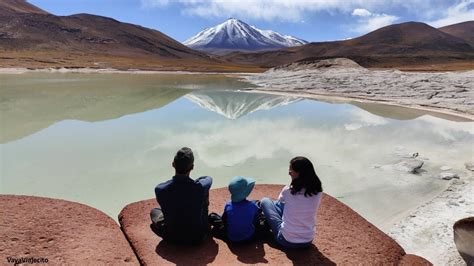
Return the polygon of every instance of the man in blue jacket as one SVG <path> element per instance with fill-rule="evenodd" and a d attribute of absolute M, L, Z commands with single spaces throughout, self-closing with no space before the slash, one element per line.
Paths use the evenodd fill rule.
<path fill-rule="evenodd" d="M 186 147 L 182 147 L 175 155 L 172 165 L 175 169 L 175 174 L 172 179 L 156 186 L 155 191 L 156 198 L 161 208 L 156 208 L 152 210 L 150 214 L 152 222 L 151 229 L 166 241 L 178 244 L 198 244 L 208 235 L 209 229 L 208 220 L 209 190 L 212 184 L 212 178 L 208 176 L 201 177 L 195 180 L 191 179 L 189 175 L 194 166 L 194 158 L 192 150 Z"/>

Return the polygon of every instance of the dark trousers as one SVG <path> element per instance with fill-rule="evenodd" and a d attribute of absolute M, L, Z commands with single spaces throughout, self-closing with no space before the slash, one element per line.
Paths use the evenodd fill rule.
<path fill-rule="evenodd" d="M 163 239 L 175 244 L 192 245 L 196 245 L 202 242 L 207 236 L 207 234 L 201 236 L 197 238 L 192 238 L 190 235 L 190 238 L 186 239 L 180 239 L 178 240 L 168 235 L 167 234 L 166 226 L 163 213 L 161 209 L 159 208 L 153 208 L 150 213 L 150 217 L 152 222 L 150 225 L 151 230 L 157 235 L 161 237 Z"/>
<path fill-rule="evenodd" d="M 164 221 L 164 217 L 163 213 L 160 208 L 155 208 L 151 210 L 150 215 L 150 216 L 152 223 L 150 226 L 151 229 L 154 233 L 163 238 L 164 232 L 164 225 L 165 227 Z"/>

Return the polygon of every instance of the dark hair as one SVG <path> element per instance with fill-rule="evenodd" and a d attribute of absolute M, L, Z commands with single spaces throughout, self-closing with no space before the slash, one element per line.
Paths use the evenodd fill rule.
<path fill-rule="evenodd" d="M 193 167 L 194 159 L 193 153 L 191 149 L 187 147 L 184 147 L 177 151 L 177 152 L 174 158 L 174 169 L 175 167 L 177 173 L 180 174 L 185 174 L 189 172 L 192 168 Z"/>
<path fill-rule="evenodd" d="M 316 195 L 320 192 L 322 192 L 322 186 L 321 182 L 319 178 L 315 172 L 313 165 L 310 160 L 304 157 L 299 156 L 294 158 L 290 161 L 291 168 L 298 173 L 298 178 L 293 179 L 290 185 L 290 190 L 291 194 L 295 194 L 301 190 L 301 189 L 305 189 L 304 196 L 309 196 Z"/>

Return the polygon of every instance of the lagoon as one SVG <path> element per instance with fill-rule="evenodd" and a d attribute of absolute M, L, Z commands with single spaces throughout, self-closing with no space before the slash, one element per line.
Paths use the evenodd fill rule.
<path fill-rule="evenodd" d="M 195 151 L 196 161 L 192 176 L 211 175 L 214 179 L 213 188 L 224 187 L 235 174 L 253 177 L 260 183 L 289 184 L 288 163 L 291 158 L 298 155 L 306 156 L 312 160 L 326 192 L 344 202 L 380 228 L 385 229 L 410 210 L 436 195 L 446 188 L 448 182 L 439 178 L 443 165 L 462 176 L 468 174 L 463 163 L 474 160 L 474 122 L 448 120 L 423 111 L 366 103 L 331 103 L 302 98 L 240 91 L 253 85 L 220 75 L 192 74 L 87 74 L 27 73 L 23 74 L 0 74 L 0 193 L 42 196 L 76 201 L 99 209 L 115 219 L 122 208 L 128 203 L 154 197 L 153 187 L 174 175 L 171 164 L 174 153 L 182 146 L 189 146 Z M 413 174 L 393 169 L 389 166 L 409 158 L 414 152 L 424 161 L 423 172 Z"/>

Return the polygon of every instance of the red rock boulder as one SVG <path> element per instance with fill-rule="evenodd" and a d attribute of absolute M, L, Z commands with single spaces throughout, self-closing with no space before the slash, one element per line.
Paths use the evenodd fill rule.
<path fill-rule="evenodd" d="M 149 213 L 152 208 L 158 207 L 156 200 L 152 199 L 129 204 L 122 210 L 119 216 L 119 222 L 142 264 L 151 265 L 173 264 L 188 265 L 196 265 L 213 264 L 217 265 L 256 264 L 269 263 L 273 265 L 332 265 L 336 264 L 349 265 L 359 264 L 366 265 L 389 265 L 406 264 L 430 265 L 430 263 L 422 258 L 411 255 L 407 257 L 404 250 L 392 239 L 347 206 L 331 196 L 324 193 L 318 214 L 317 234 L 310 249 L 282 251 L 271 238 L 258 240 L 250 244 L 241 245 L 229 244 L 219 239 L 211 238 L 200 245 L 195 247 L 186 247 L 169 244 L 153 233 L 150 228 L 150 220 Z M 225 203 L 231 198 L 227 188 L 210 190 L 210 212 L 222 213 Z M 282 188 L 282 185 L 257 185 L 248 199 L 260 199 L 265 196 L 276 198 Z"/>
<path fill-rule="evenodd" d="M 0 195 L 0 255 L 1 265 L 20 263 L 27 264 L 48 263 L 54 265 L 138 265 L 138 260 L 118 225 L 114 220 L 97 209 L 78 203 L 61 200 L 29 196 Z"/>

